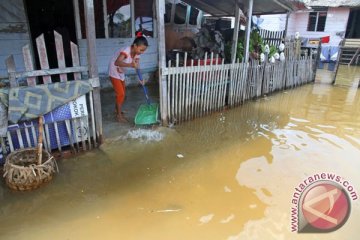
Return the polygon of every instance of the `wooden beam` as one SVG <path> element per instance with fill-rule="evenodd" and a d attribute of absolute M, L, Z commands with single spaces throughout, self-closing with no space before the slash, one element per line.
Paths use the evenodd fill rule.
<path fill-rule="evenodd" d="M 103 12 L 104 26 L 105 34 L 105 38 L 109 38 L 108 24 L 107 9 L 107 0 L 102 0 L 103 8 Z"/>
<path fill-rule="evenodd" d="M 44 38 L 44 34 L 41 34 L 40 36 L 36 38 L 36 42 L 39 59 L 40 65 L 42 70 L 49 70 L 50 68 L 49 66 L 47 52 Z M 43 76 L 43 83 L 46 84 L 53 82 L 51 76 L 45 76 L 47 75 Z"/>
<path fill-rule="evenodd" d="M 55 40 L 56 51 L 58 66 L 61 70 L 62 69 L 66 68 L 64 51 L 63 46 L 63 40 L 61 35 L 54 30 L 54 34 Z M 63 82 L 67 81 L 67 74 L 61 73 L 60 76 L 60 81 Z"/>
<path fill-rule="evenodd" d="M 157 21 L 155 20 L 156 18 L 156 4 L 154 0 L 153 2 L 152 9 L 153 17 L 152 15 L 153 19 L 153 38 L 156 38 L 158 36 L 157 31 Z"/>
<path fill-rule="evenodd" d="M 98 71 L 96 59 L 96 43 L 95 24 L 94 9 L 94 5 L 93 0 L 84 0 L 85 18 L 86 33 L 87 49 L 87 58 L 89 70 L 89 78 L 98 78 Z M 95 117 L 96 130 L 96 134 L 98 139 L 99 144 L 101 144 L 103 140 L 102 123 L 101 98 L 100 100 L 100 86 L 94 88 L 93 93 Z"/>
<path fill-rule="evenodd" d="M 15 76 L 16 69 L 15 65 L 15 61 L 13 55 L 11 55 L 5 60 L 6 68 L 7 66 L 7 70 L 9 77 L 10 83 L 10 87 L 17 87 L 18 85 L 18 83 Z"/>
<path fill-rule="evenodd" d="M 273 0 L 273 2 L 280 6 L 288 11 L 293 11 L 293 9 L 292 9 L 288 6 L 286 6 L 286 5 L 282 3 L 277 0 Z"/>
<path fill-rule="evenodd" d="M 335 69 L 332 81 L 333 86 L 334 85 L 336 81 L 336 78 L 337 76 L 340 63 L 341 56 L 346 39 L 342 39 L 339 45 L 338 57 L 337 58 L 336 62 Z M 315 81 L 316 74 L 316 70 L 318 66 L 316 65 L 314 68 L 313 73 L 314 71 L 313 81 Z M 321 49 L 319 50 L 318 48 L 318 52 L 317 56 L 318 56 L 320 55 L 319 51 L 321 51 Z M 317 65 L 318 63 L 318 57 L 317 57 L 316 62 Z"/>
<path fill-rule="evenodd" d="M 284 34 L 283 39 L 285 40 L 287 35 L 288 29 L 288 24 L 289 20 L 290 12 L 287 12 L 286 16 L 286 20 Z"/>
<path fill-rule="evenodd" d="M 232 48 L 231 53 L 231 63 L 234 63 L 236 61 L 237 47 L 238 39 L 238 35 L 240 23 L 240 9 L 237 5 L 235 11 L 235 24 L 233 34 Z"/>
<path fill-rule="evenodd" d="M 78 1 L 80 0 L 73 0 L 74 13 L 75 17 L 76 33 L 77 39 L 82 39 L 81 25 L 80 18 L 80 14 L 79 5 Z"/>
<path fill-rule="evenodd" d="M 250 40 L 251 26 L 252 17 L 253 5 L 253 0 L 249 0 L 248 4 L 247 17 L 247 23 L 245 39 L 244 54 L 244 59 L 246 63 L 249 59 L 249 44 Z"/>
<path fill-rule="evenodd" d="M 160 105 L 161 121 L 163 125 L 168 125 L 167 104 L 167 79 L 163 72 L 166 67 L 166 59 L 165 36 L 164 16 L 165 10 L 165 0 L 156 0 L 156 19 L 157 23 L 158 43 L 158 50 L 159 56 L 158 60 L 159 72 L 159 81 L 160 101 Z"/>
<path fill-rule="evenodd" d="M 24 61 L 26 71 L 33 71 L 34 67 L 33 63 L 32 59 L 33 60 L 30 50 L 30 45 L 28 44 L 22 48 Z M 36 84 L 36 78 L 34 77 L 29 77 L 28 79 L 27 77 L 27 82 L 28 86 L 35 86 Z"/>
<path fill-rule="evenodd" d="M 25 77 L 28 78 L 42 76 L 59 74 L 76 73 L 78 73 L 88 71 L 88 67 L 84 66 L 78 66 L 76 67 L 72 67 L 51 69 L 33 70 L 26 71 L 13 73 L 16 78 L 21 78 Z M 76 80 L 80 79 L 79 77 L 78 79 L 74 79 Z"/>
<path fill-rule="evenodd" d="M 134 0 L 130 0 L 130 4 L 131 16 L 131 34 L 132 38 L 135 38 L 135 30 L 136 32 L 135 28 L 136 30 L 135 21 L 135 5 Z"/>

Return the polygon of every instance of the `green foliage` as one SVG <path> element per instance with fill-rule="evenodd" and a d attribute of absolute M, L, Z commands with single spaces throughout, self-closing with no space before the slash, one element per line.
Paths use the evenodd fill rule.
<path fill-rule="evenodd" d="M 242 61 L 243 57 L 244 48 L 243 43 L 244 42 L 240 40 L 239 42 L 238 40 L 236 54 L 236 59 L 239 59 L 239 61 Z M 227 42 L 225 46 L 225 58 L 226 62 L 230 63 L 231 61 L 231 56 L 232 44 L 231 42 Z"/>
<path fill-rule="evenodd" d="M 239 59 L 239 61 L 242 61 L 243 57 L 244 50 L 244 46 L 242 41 L 238 41 L 237 48 L 236 60 L 237 59 Z"/>
<path fill-rule="evenodd" d="M 231 42 L 227 42 L 225 45 L 224 51 L 225 55 L 225 60 L 227 63 L 231 62 L 231 52 L 232 48 L 231 44 L 232 46 Z"/>
<path fill-rule="evenodd" d="M 260 54 L 262 51 L 263 53 L 262 48 L 264 47 L 264 43 L 262 37 L 260 35 L 258 30 L 253 30 L 250 34 L 249 52 L 251 53 L 255 53 Z"/>
<path fill-rule="evenodd" d="M 257 58 L 261 55 L 260 54 L 265 52 L 265 44 L 261 36 L 260 35 L 258 30 L 254 29 L 250 34 L 249 46 L 249 50 L 250 54 L 253 58 Z M 244 47 L 244 39 L 239 39 L 237 46 L 237 52 L 236 59 L 242 60 L 243 59 Z M 227 62 L 231 62 L 231 42 L 228 42 L 225 46 L 225 58 Z M 270 47 L 270 51 L 268 55 L 269 58 L 273 56 L 277 51 L 277 50 L 276 46 L 272 45 Z"/>
<path fill-rule="evenodd" d="M 277 51 L 277 50 L 276 46 L 272 45 L 270 47 L 269 58 L 271 58 Z"/>

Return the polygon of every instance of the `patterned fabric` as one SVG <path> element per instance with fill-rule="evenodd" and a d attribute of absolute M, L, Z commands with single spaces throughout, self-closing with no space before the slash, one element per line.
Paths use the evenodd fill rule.
<path fill-rule="evenodd" d="M 9 94 L 9 99 L 8 120 L 12 123 L 17 123 L 21 121 L 29 120 L 43 115 L 58 107 L 63 105 L 87 93 L 93 89 L 87 81 L 69 81 L 67 82 L 62 82 L 50 84 L 39 85 L 32 87 L 21 87 L 11 88 Z"/>
<path fill-rule="evenodd" d="M 7 115 L 8 97 L 8 89 L 2 88 L 0 90 L 0 137 L 5 137 L 6 135 L 8 123 L 7 119 Z"/>
<path fill-rule="evenodd" d="M 8 95 L 9 89 L 7 88 L 0 88 L 0 102 L 4 104 L 6 106 L 8 106 Z"/>
<path fill-rule="evenodd" d="M 1 102 L 0 103 L 0 137 L 5 137 L 6 135 L 8 123 L 7 125 L 7 109 L 5 105 Z"/>

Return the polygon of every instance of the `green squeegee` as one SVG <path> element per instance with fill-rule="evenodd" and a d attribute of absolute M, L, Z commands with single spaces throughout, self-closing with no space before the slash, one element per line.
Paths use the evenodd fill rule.
<path fill-rule="evenodd" d="M 154 124 L 158 122 L 158 111 L 159 105 L 156 103 L 151 103 L 148 94 L 147 88 L 143 85 L 142 85 L 145 95 L 147 103 L 145 104 L 140 105 L 135 117 L 135 124 L 138 125 L 145 125 Z M 137 68 L 137 73 L 140 80 L 141 81 L 143 80 L 140 72 Z"/>

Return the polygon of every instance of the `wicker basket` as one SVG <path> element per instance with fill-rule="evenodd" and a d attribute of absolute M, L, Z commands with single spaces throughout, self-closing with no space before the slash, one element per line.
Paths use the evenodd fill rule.
<path fill-rule="evenodd" d="M 58 172 L 58 169 L 56 161 L 52 155 L 45 150 L 42 151 L 42 159 L 41 164 L 38 164 L 38 148 L 28 148 L 26 149 L 20 149 L 13 152 L 8 155 L 4 167 L 4 175 L 5 181 L 9 188 L 16 190 L 23 191 L 31 190 L 35 189 L 39 187 L 43 184 L 48 182 L 52 179 L 55 172 Z"/>

